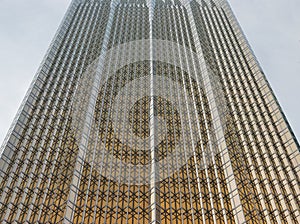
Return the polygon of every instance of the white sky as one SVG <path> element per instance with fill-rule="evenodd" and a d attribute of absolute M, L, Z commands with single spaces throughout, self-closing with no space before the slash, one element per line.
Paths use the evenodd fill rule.
<path fill-rule="evenodd" d="M 5 136 L 21 102 L 40 63 L 71 0 L 0 0 L 0 146 Z M 298 113 L 300 109 L 299 93 L 300 79 L 300 0 L 229 0 L 236 15 L 257 57 L 260 62 L 275 93 L 292 127 L 299 139 L 300 135 L 300 117 Z"/>

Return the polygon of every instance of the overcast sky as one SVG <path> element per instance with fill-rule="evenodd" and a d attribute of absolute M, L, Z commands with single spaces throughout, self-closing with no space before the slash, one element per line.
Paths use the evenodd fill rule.
<path fill-rule="evenodd" d="M 0 0 L 0 146 L 4 138 L 35 73 L 66 10 L 70 0 Z M 300 0 L 230 0 L 233 9 L 257 57 L 260 62 L 275 93 L 292 127 L 299 139 L 300 135 L 300 117 L 298 114 L 300 110 L 299 92 L 300 80 Z"/>

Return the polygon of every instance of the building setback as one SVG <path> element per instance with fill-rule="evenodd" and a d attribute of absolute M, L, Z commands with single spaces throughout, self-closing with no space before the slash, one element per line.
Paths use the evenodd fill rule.
<path fill-rule="evenodd" d="M 29 89 L 0 151 L 0 223 L 107 223 L 154 224 L 243 223 L 300 223 L 300 161 L 299 146 L 281 109 L 226 0 L 73 0 Z"/>

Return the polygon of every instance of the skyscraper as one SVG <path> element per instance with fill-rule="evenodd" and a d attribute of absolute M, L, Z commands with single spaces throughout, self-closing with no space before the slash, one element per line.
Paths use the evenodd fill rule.
<path fill-rule="evenodd" d="M 0 152 L 0 222 L 5 223 L 165 223 L 300 223 L 300 161 L 299 146 L 262 71 L 251 50 L 226 0 L 73 0 L 22 104 Z"/>

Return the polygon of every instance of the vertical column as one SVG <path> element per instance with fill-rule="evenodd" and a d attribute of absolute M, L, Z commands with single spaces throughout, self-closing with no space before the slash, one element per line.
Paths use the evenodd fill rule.
<path fill-rule="evenodd" d="M 157 153 L 155 148 L 156 142 L 155 133 L 156 129 L 155 112 L 155 87 L 156 89 L 155 82 L 155 65 L 153 61 L 154 60 L 153 55 L 154 55 L 155 47 L 153 47 L 153 20 L 155 4 L 155 0 L 149 0 L 148 3 L 149 11 L 150 37 L 149 41 L 150 41 L 150 95 L 150 150 L 151 165 L 150 182 L 150 214 L 151 212 L 150 219 L 150 224 L 161 224 L 161 219 L 159 206 L 159 202 L 160 198 L 159 199 L 160 192 L 158 179 L 159 177 L 159 169 L 157 161 Z"/>

